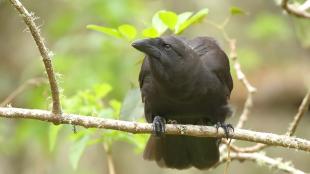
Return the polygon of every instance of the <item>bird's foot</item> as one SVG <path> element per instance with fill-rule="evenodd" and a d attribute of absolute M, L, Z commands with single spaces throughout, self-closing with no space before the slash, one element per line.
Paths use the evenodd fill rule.
<path fill-rule="evenodd" d="M 163 118 L 159 116 L 155 116 L 153 122 L 153 135 L 154 133 L 157 137 L 161 137 L 163 136 L 165 132 L 165 128 L 166 120 Z"/>
<path fill-rule="evenodd" d="M 215 126 L 217 129 L 221 127 L 221 129 L 222 127 L 225 133 L 226 137 L 227 141 L 228 140 L 230 136 L 230 129 L 233 133 L 234 131 L 234 127 L 230 124 L 228 124 L 224 123 L 218 122 L 217 123 Z"/>

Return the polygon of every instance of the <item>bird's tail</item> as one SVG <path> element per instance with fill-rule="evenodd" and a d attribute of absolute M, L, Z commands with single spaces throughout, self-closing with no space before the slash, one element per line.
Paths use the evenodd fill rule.
<path fill-rule="evenodd" d="M 151 160 L 155 160 L 160 167 L 164 167 L 180 169 L 184 169 L 192 166 L 201 169 L 206 169 L 211 167 L 218 162 L 219 158 L 219 154 L 218 139 L 214 138 L 189 137 L 187 136 L 166 135 L 163 137 L 156 137 L 152 135 L 148 141 L 147 145 L 144 151 L 144 159 Z"/>

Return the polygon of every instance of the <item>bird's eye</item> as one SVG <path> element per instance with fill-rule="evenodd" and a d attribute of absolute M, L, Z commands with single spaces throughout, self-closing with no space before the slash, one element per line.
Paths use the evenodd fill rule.
<path fill-rule="evenodd" d="M 164 46 L 164 48 L 168 50 L 169 49 L 171 49 L 171 45 L 167 44 L 162 45 Z"/>

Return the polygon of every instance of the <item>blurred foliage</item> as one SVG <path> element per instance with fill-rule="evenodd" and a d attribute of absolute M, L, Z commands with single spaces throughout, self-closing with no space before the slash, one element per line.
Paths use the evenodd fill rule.
<path fill-rule="evenodd" d="M 230 13 L 233 15 L 244 15 L 248 13 L 246 12 L 240 8 L 235 6 L 231 6 L 233 7 L 230 7 Z"/>
<path fill-rule="evenodd" d="M 122 103 L 122 107 L 120 113 L 120 119 L 123 120 L 137 120 L 143 116 L 144 115 L 144 111 L 143 104 L 141 100 L 141 98 L 140 89 L 136 88 L 128 91 Z"/>
<path fill-rule="evenodd" d="M 296 32 L 298 38 L 301 43 L 301 45 L 305 48 L 310 48 L 310 22 L 309 20 L 299 19 L 294 19 L 295 24 L 295 28 Z"/>
<path fill-rule="evenodd" d="M 125 99 L 126 102 L 122 104 L 118 101 L 114 99 L 109 100 L 105 97 L 111 92 L 112 88 L 109 84 L 104 83 L 102 84 L 95 84 L 92 88 L 77 92 L 77 94 L 70 97 L 63 97 L 61 100 L 63 104 L 63 108 L 64 112 L 69 113 L 74 113 L 84 115 L 88 115 L 106 118 L 115 119 L 120 119 L 121 108 L 127 108 L 122 110 L 124 115 L 132 115 L 137 109 L 141 110 L 142 104 L 134 105 L 131 101 L 135 100 L 137 104 L 142 102 L 138 99 L 140 99 L 140 94 L 138 97 L 137 92 L 133 93 L 131 92 Z M 119 131 L 111 130 L 104 130 L 100 131 L 96 129 L 82 129 L 77 131 L 77 133 L 70 135 L 73 142 L 72 146 L 71 146 L 69 159 L 72 166 L 75 170 L 77 168 L 79 160 L 87 146 L 99 143 L 101 143 L 108 147 L 106 149 L 111 149 L 114 142 L 119 141 L 123 141 L 132 144 L 136 147 L 136 151 L 141 152 L 146 142 L 148 135 L 139 134 L 135 135 L 128 133 Z M 50 125 L 49 134 L 49 149 L 53 150 L 57 141 L 57 137 L 61 129 L 65 126 L 60 126 Z"/>
<path fill-rule="evenodd" d="M 290 28 L 288 25 L 280 16 L 267 13 L 263 13 L 259 15 L 258 15 L 251 25 L 249 26 L 248 35 L 254 39 L 268 40 L 275 39 L 283 40 L 289 38 L 291 34 L 289 28 Z"/>
<path fill-rule="evenodd" d="M 238 49 L 238 59 L 240 63 L 241 64 L 244 71 L 249 72 L 247 71 L 253 70 L 257 68 L 263 64 L 263 62 L 260 58 L 256 51 L 250 48 L 245 47 L 243 48 Z"/>
<path fill-rule="evenodd" d="M 61 9 L 59 4 L 50 11 L 42 28 L 43 35 L 47 37 L 49 47 L 55 52 L 54 63 L 56 71 L 63 75 L 57 78 L 62 89 L 62 104 L 65 112 L 117 119 L 142 121 L 143 108 L 137 83 L 137 76 L 142 55 L 132 49 L 129 44 L 133 39 L 148 37 L 155 37 L 165 34 L 184 34 L 189 36 L 206 35 L 210 30 L 204 23 L 197 25 L 199 27 L 189 27 L 209 18 L 209 11 L 217 23 L 221 22 L 224 14 L 243 15 L 242 19 L 232 19 L 232 24 L 238 25 L 228 33 L 236 33 L 238 42 L 238 55 L 243 68 L 247 72 L 259 69 L 265 59 L 276 59 L 281 56 L 281 61 L 286 61 L 282 57 L 294 49 L 281 50 L 282 54 L 273 55 L 271 50 L 277 47 L 266 48 L 266 52 L 260 52 L 258 47 L 265 47 L 278 44 L 297 36 L 301 44 L 306 48 L 310 48 L 310 22 L 302 19 L 293 19 L 293 23 L 289 23 L 288 19 L 279 14 L 267 9 L 263 11 L 256 11 L 256 7 L 247 10 L 232 5 L 224 11 L 209 10 L 203 5 L 197 5 L 192 9 L 186 6 L 189 2 L 181 2 L 177 5 L 157 6 L 156 2 L 120 0 L 116 1 L 100 0 L 77 0 L 73 2 L 67 1 L 61 1 Z M 61 140 L 71 139 L 69 161 L 73 167 L 77 168 L 79 160 L 87 147 L 97 144 L 102 144 L 112 149 L 114 143 L 120 141 L 130 143 L 139 153 L 143 149 L 148 135 L 136 135 L 115 131 L 77 128 L 77 133 L 73 135 L 71 126 L 56 126 L 34 121 L 22 121 L 17 122 L 9 121 L 0 123 L 0 143 L 4 148 L 0 148 L 0 153 L 5 155 L 19 153 L 27 144 L 34 145 L 40 145 L 46 154 L 57 151 Z M 48 108 L 51 100 L 49 96 L 49 85 L 42 85 L 33 90 L 28 90 L 17 99 L 17 103 L 27 108 Z M 19 82 L 17 78 L 23 80 L 34 75 L 43 75 L 41 63 L 37 59 L 38 65 L 27 65 L 28 69 L 23 69 L 16 79 L 12 80 L 4 66 L 0 67 L 0 89 L 10 89 Z M 240 21 L 244 20 L 252 14 L 248 27 L 244 25 L 240 26 Z M 252 47 L 246 43 L 239 42 L 244 37 L 252 42 Z M 8 68 L 18 71 L 18 66 Z M 100 32 L 88 31 L 85 26 L 89 29 Z M 268 46 L 261 44 L 268 42 Z M 155 3 L 147 6 L 146 3 Z M 43 11 L 48 7 L 42 7 Z M 171 8 L 175 10 L 163 10 Z M 259 42 L 256 46 L 255 41 Z"/>

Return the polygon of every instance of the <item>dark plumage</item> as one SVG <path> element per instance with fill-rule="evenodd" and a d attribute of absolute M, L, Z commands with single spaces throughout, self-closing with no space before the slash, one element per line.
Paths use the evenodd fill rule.
<path fill-rule="evenodd" d="M 198 37 L 191 40 L 175 36 L 165 36 L 158 38 L 139 40 L 133 43 L 132 46 L 146 54 L 140 71 L 139 80 L 143 101 L 145 105 L 145 115 L 147 122 L 154 124 L 156 135 L 152 135 L 147 144 L 144 154 L 145 159 L 157 161 L 159 166 L 180 169 L 187 168 L 193 166 L 199 169 L 207 169 L 214 165 L 219 159 L 218 138 L 204 138 L 169 135 L 158 136 L 165 123 L 160 119 L 162 118 L 169 122 L 172 120 L 180 124 L 209 125 L 213 125 L 219 123 L 223 125 L 226 118 L 231 112 L 228 103 L 233 84 L 230 72 L 229 62 L 227 56 L 218 45 L 215 40 L 209 37 Z"/>

